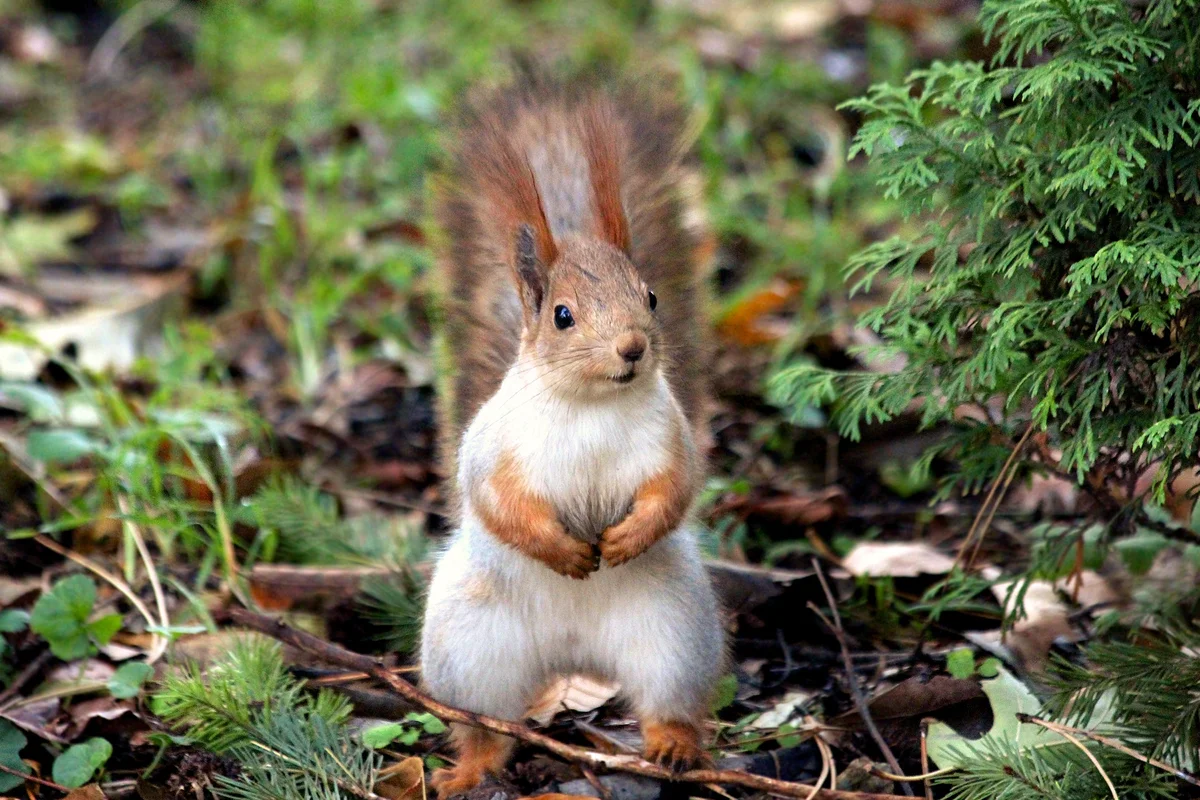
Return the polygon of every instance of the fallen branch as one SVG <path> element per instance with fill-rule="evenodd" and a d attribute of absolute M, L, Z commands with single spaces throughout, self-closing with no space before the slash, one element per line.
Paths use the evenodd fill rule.
<path fill-rule="evenodd" d="M 464 724 L 502 734 L 539 747 L 557 756 L 584 766 L 626 772 L 666 781 L 738 785 L 784 797 L 818 800 L 908 800 L 901 796 L 863 792 L 819 789 L 809 785 L 772 779 L 738 770 L 698 769 L 677 774 L 632 755 L 609 755 L 562 743 L 523 724 L 478 714 L 446 705 L 428 696 L 397 675 L 380 659 L 354 653 L 313 635 L 293 628 L 281 621 L 239 608 L 213 614 L 225 618 L 238 625 L 260 632 L 324 661 L 368 674 L 387 685 L 406 699 L 432 713 L 444 721 Z"/>
<path fill-rule="evenodd" d="M 809 606 L 831 629 L 839 643 L 847 676 L 847 680 L 855 706 L 866 728 L 882 753 L 893 773 L 899 775 L 904 774 L 896 758 L 872 718 L 866 698 L 858 681 L 858 677 L 855 671 L 848 643 L 834 596 L 817 559 L 813 558 L 813 566 L 829 605 L 833 621 L 827 619 L 811 602 Z M 906 783 L 901 783 L 901 787 L 907 796 L 913 796 L 913 789 Z"/>

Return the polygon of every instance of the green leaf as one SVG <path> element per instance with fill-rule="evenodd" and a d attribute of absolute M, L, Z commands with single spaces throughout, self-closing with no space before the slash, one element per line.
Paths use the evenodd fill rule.
<path fill-rule="evenodd" d="M 719 711 L 731 705 L 736 698 L 738 683 L 736 675 L 731 673 L 722 677 L 718 682 L 712 705 L 712 711 Z"/>
<path fill-rule="evenodd" d="M 28 768 L 22 761 L 19 754 L 21 749 L 27 744 L 27 740 L 23 733 L 6 720 L 0 718 L 0 765 L 17 771 L 23 774 L 28 774 Z M 22 785 L 24 781 L 20 776 L 0 771 L 0 792 L 8 792 Z"/>
<path fill-rule="evenodd" d="M 27 439 L 27 453 L 29 457 L 42 462 L 54 464 L 70 464 L 89 454 L 99 451 L 101 444 L 79 429 L 63 428 L 48 430 L 37 430 L 30 433 Z"/>
<path fill-rule="evenodd" d="M 1132 574 L 1136 575 L 1143 575 L 1148 572 L 1158 554 L 1170 543 L 1162 534 L 1144 529 L 1139 529 L 1134 536 L 1115 542 L 1114 547 Z"/>
<path fill-rule="evenodd" d="M 361 735 L 362 743 L 368 747 L 374 749 L 385 747 L 400 738 L 408 731 L 413 730 L 401 722 L 383 724 L 364 730 Z"/>
<path fill-rule="evenodd" d="M 121 699 L 129 699 L 137 696 L 146 680 L 153 674 L 153 667 L 145 662 L 130 662 L 121 666 L 106 683 L 112 696 Z"/>
<path fill-rule="evenodd" d="M 975 660 L 973 651 L 969 648 L 959 648 L 948 654 L 946 667 L 951 677 L 962 679 L 968 678 L 975 674 Z"/>
<path fill-rule="evenodd" d="M 422 713 L 413 712 L 406 715 L 405 719 L 415 722 L 421 725 L 424 731 L 429 734 L 434 735 L 443 733 L 447 730 L 447 726 L 439 719 L 431 713 L 424 712 Z"/>
<path fill-rule="evenodd" d="M 103 738 L 94 737 L 86 741 L 72 746 L 55 760 L 52 767 L 52 774 L 55 781 L 70 788 L 77 788 L 87 783 L 108 760 L 112 753 L 112 745 Z"/>
<path fill-rule="evenodd" d="M 778 736 L 777 740 L 781 748 L 790 748 L 799 746 L 802 740 L 802 736 L 792 732 L 796 731 L 796 726 L 792 723 L 786 723 L 777 730 L 781 734 L 786 734 Z"/>
<path fill-rule="evenodd" d="M 86 631 L 95 641 L 102 645 L 107 644 L 110 639 L 121 627 L 122 618 L 120 614 L 114 613 L 97 619 L 86 625 Z"/>
<path fill-rule="evenodd" d="M 989 657 L 980 664 L 977 671 L 980 676 L 984 678 L 993 678 L 997 676 L 1001 666 L 1001 662 L 996 657 Z"/>
<path fill-rule="evenodd" d="M 425 765 L 428 770 L 433 771 L 444 767 L 448 764 L 444 760 L 436 756 L 430 755 L 425 758 Z"/>
<path fill-rule="evenodd" d="M 88 655 L 90 645 L 87 627 L 87 619 L 95 602 L 96 586 L 88 576 L 74 575 L 60 580 L 47 592 L 42 595 L 34 606 L 30 621 L 31 629 L 47 640 L 54 655 L 62 660 L 73 660 Z"/>
<path fill-rule="evenodd" d="M 0 633 L 18 633 L 26 629 L 30 618 L 29 613 L 21 609 L 8 609 L 4 611 L 0 611 Z"/>
<path fill-rule="evenodd" d="M 36 384 L 30 383 L 0 382 L 0 393 L 6 398 L 15 402 L 28 417 L 37 422 L 59 422 L 65 417 L 65 410 L 62 402 L 56 393 Z"/>

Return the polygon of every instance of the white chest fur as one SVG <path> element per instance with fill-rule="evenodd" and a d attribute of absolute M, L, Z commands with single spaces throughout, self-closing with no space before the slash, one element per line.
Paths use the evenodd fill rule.
<path fill-rule="evenodd" d="M 680 414 L 664 378 L 658 373 L 602 401 L 583 402 L 545 391 L 536 381 L 522 380 L 515 370 L 482 409 L 465 434 L 459 460 L 465 486 L 472 472 L 485 476 L 501 453 L 513 453 L 529 488 L 555 505 L 561 521 L 573 535 L 589 540 L 597 540 L 604 529 L 626 516 L 638 486 L 669 464 L 668 434 L 676 424 L 672 416 Z"/>

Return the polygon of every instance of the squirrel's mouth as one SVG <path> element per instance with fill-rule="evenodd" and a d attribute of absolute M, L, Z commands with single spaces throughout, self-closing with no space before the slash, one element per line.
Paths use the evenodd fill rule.
<path fill-rule="evenodd" d="M 634 380 L 637 375 L 636 370 L 630 370 L 629 372 L 619 376 L 609 377 L 611 381 L 621 384 L 627 384 Z"/>

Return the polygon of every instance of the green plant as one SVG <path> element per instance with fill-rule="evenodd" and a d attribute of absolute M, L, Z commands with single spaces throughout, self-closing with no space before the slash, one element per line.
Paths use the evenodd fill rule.
<path fill-rule="evenodd" d="M 904 358 L 898 371 L 838 372 L 800 361 L 776 373 L 770 385 L 776 401 L 795 408 L 832 404 L 832 418 L 844 435 L 858 438 L 862 425 L 888 420 L 916 406 L 925 425 L 944 424 L 950 435 L 919 462 L 926 471 L 939 453 L 950 457 L 942 494 L 1006 485 L 1039 469 L 1072 478 L 1091 492 L 1105 524 L 1045 525 L 1033 534 L 1027 565 L 1005 605 L 1018 610 L 1030 579 L 1056 579 L 1102 558 L 1113 546 L 1132 571 L 1145 570 L 1170 539 L 1195 542 L 1195 531 L 1162 518 L 1133 488 L 1139 479 L 1154 470 L 1153 490 L 1160 501 L 1176 475 L 1194 466 L 1200 438 L 1200 383 L 1194 379 L 1200 334 L 1194 322 L 1200 299 L 1200 30 L 1197 0 L 1056 0 L 984 0 L 981 25 L 996 49 L 991 63 L 939 63 L 911 74 L 903 86 L 879 85 L 847 107 L 867 116 L 852 150 L 869 155 L 885 192 L 916 217 L 913 232 L 872 245 L 849 261 L 861 290 L 886 281 L 892 297 L 862 320 L 881 335 L 887 354 Z M 1194 768 L 1198 718 L 1194 698 L 1184 694 L 1197 678 L 1192 635 L 1165 636 L 1150 629 L 1152 644 L 1094 646 L 1085 665 L 1063 670 L 1057 695 L 1044 711 L 1100 731 L 1139 751 L 1167 759 L 1170 769 L 1149 766 L 1095 740 L 1033 747 L 1014 743 L 968 754 L 944 781 L 955 800 L 1001 797 L 1075 799 L 1110 795 L 1103 771 L 1116 782 L 1112 797 L 1172 797 L 1178 788 L 1171 771 Z M 959 572 L 921 601 L 930 611 L 971 594 L 973 580 Z M 957 655 L 953 667 L 963 673 L 968 665 Z"/>
<path fill-rule="evenodd" d="M 105 765 L 112 754 L 113 749 L 111 744 L 103 738 L 95 737 L 71 746 L 55 759 L 52 768 L 52 774 L 55 781 L 70 788 L 77 788 L 84 785 Z"/>
<path fill-rule="evenodd" d="M 238 640 L 227 658 L 202 670 L 194 664 L 168 676 L 152 699 L 152 706 L 167 724 L 186 729 L 188 741 L 210 751 L 227 755 L 237 762 L 241 771 L 238 781 L 218 779 L 219 796 L 252 800 L 283 797 L 287 800 L 370 796 L 378 774 L 379 757 L 351 735 L 346 723 L 352 710 L 347 700 L 325 688 L 312 695 L 288 672 L 278 644 L 257 636 Z"/>
<path fill-rule="evenodd" d="M 447 729 L 446 725 L 430 713 L 409 712 L 401 722 L 385 723 L 364 730 L 361 737 L 364 744 L 373 749 L 383 748 L 394 742 L 410 746 L 416 743 L 422 732 L 433 735 L 444 733 Z"/>
<path fill-rule="evenodd" d="M 924 220 L 915 233 L 871 245 L 849 262 L 861 289 L 886 278 L 894 290 L 888 303 L 863 318 L 907 364 L 897 373 L 839 373 L 802 363 L 783 370 L 772 381 L 775 395 L 794 406 L 833 402 L 833 419 L 845 434 L 857 438 L 861 424 L 888 420 L 916 403 L 926 424 L 950 421 L 957 409 L 1003 399 L 1004 420 L 997 424 L 961 424 L 948 447 L 959 459 L 947 487 L 974 489 L 999 476 L 1014 443 L 1044 432 L 1062 457 L 1042 457 L 1038 465 L 1095 485 L 1126 486 L 1143 468 L 1158 466 L 1157 492 L 1194 460 L 1200 433 L 1200 384 L 1194 379 L 1200 334 L 1191 322 L 1200 306 L 1200 150 L 1200 52 L 1193 0 L 1155 0 L 1137 5 L 1118 0 L 992 0 L 984 4 L 981 23 L 998 48 L 990 66 L 975 62 L 938 63 L 913 73 L 903 86 L 879 85 L 847 107 L 868 116 L 852 149 L 870 156 L 886 194 Z"/>
<path fill-rule="evenodd" d="M 97 646 L 106 644 L 121 626 L 121 614 L 115 613 L 94 617 L 96 586 L 92 579 L 83 575 L 75 575 L 57 581 L 51 589 L 41 595 L 34 607 L 29 621 L 31 629 L 46 639 L 53 654 L 63 660 L 74 660 L 97 652 Z"/>

